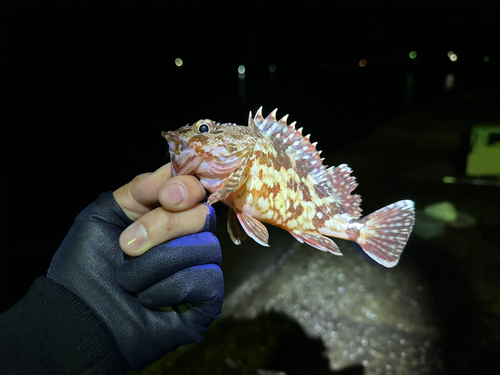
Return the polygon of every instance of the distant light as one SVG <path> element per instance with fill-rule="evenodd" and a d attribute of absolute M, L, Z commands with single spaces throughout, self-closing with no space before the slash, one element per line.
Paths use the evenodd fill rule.
<path fill-rule="evenodd" d="M 453 54 L 455 53 L 452 51 L 448 51 L 447 56 L 449 57 Z"/>
<path fill-rule="evenodd" d="M 445 77 L 444 90 L 447 90 L 445 91 L 452 89 L 454 86 L 455 81 L 455 77 L 453 74 L 449 74 Z"/>
<path fill-rule="evenodd" d="M 361 67 L 365 67 L 367 64 L 367 60 L 365 59 L 361 59 L 359 62 L 359 66 Z"/>
<path fill-rule="evenodd" d="M 245 74 L 245 70 L 246 72 L 244 65 L 239 65 L 238 69 L 238 73 L 241 75 Z"/>
<path fill-rule="evenodd" d="M 183 64 L 183 60 L 180 58 L 176 58 L 175 60 L 175 64 L 177 67 L 181 67 Z"/>
<path fill-rule="evenodd" d="M 456 183 L 457 178 L 450 176 L 444 176 L 443 178 L 443 182 L 446 183 L 450 184 L 455 183 Z"/>
<path fill-rule="evenodd" d="M 450 60 L 453 62 L 457 61 L 457 55 L 453 53 L 450 55 L 449 56 Z"/>
<path fill-rule="evenodd" d="M 412 51 L 409 53 L 409 57 L 412 59 L 414 59 L 418 56 L 417 55 L 416 51 Z"/>
<path fill-rule="evenodd" d="M 489 62 L 490 61 L 490 57 L 487 55 L 486 54 L 483 58 L 484 62 Z"/>
<path fill-rule="evenodd" d="M 269 64 L 269 72 L 274 73 L 276 70 L 276 66 L 275 64 L 271 64 L 270 66 Z"/>

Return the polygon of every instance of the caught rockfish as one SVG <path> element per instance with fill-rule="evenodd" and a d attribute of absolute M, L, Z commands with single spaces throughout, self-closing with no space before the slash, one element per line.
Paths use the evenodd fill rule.
<path fill-rule="evenodd" d="M 262 222 L 283 228 L 299 241 L 320 250 L 342 255 L 336 243 L 326 236 L 330 236 L 354 241 L 372 258 L 383 266 L 392 267 L 396 265 L 413 227 L 414 219 L 414 203 L 410 200 L 398 201 L 361 218 L 360 196 L 351 194 L 357 185 L 349 167 L 345 164 L 329 168 L 325 166 L 315 143 L 311 144 L 308 135 L 304 137 L 301 129 L 295 130 L 295 122 L 287 126 L 287 115 L 277 121 L 275 109 L 267 118 L 263 118 L 261 107 L 253 119 L 250 111 L 248 126 L 242 126 L 230 123 L 220 123 L 205 119 L 169 132 L 161 132 L 168 142 L 171 159 L 172 175 L 194 174 L 211 194 L 208 199 L 208 205 L 220 201 L 230 207 L 227 227 L 230 237 L 235 244 L 241 244 L 247 235 L 263 246 L 268 246 L 268 232 Z"/>

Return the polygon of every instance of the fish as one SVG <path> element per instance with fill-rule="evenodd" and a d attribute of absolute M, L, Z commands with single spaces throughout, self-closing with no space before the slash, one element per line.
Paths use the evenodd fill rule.
<path fill-rule="evenodd" d="M 192 175 L 198 178 L 209 194 L 206 204 L 221 202 L 229 207 L 227 230 L 232 241 L 239 246 L 248 236 L 263 246 L 268 246 L 269 235 L 264 223 L 279 227 L 287 231 L 299 242 L 336 255 L 342 255 L 338 246 L 329 236 L 356 242 L 369 257 L 387 268 L 394 267 L 398 262 L 412 230 L 415 217 L 414 202 L 410 200 L 400 200 L 361 218 L 360 195 L 351 193 L 358 185 L 350 167 L 346 164 L 328 167 L 316 148 L 317 142 L 311 144 L 310 135 L 302 136 L 302 128 L 296 129 L 296 122 L 287 125 L 288 114 L 280 119 L 276 118 L 277 108 L 264 118 L 260 106 L 254 118 L 250 112 L 247 126 L 202 119 L 173 131 L 163 131 L 162 136 L 168 141 L 172 175 Z"/>

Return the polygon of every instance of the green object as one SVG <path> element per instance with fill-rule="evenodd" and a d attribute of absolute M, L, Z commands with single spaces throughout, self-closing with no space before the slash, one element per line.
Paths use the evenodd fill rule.
<path fill-rule="evenodd" d="M 442 202 L 436 203 L 425 207 L 424 210 L 425 214 L 435 219 L 441 220 L 445 222 L 453 222 L 457 219 L 458 213 L 456 209 L 452 203 L 448 201 L 444 201 Z"/>
<path fill-rule="evenodd" d="M 409 54 L 409 56 L 411 59 L 415 59 L 417 55 L 416 51 L 411 51 Z"/>
<path fill-rule="evenodd" d="M 471 147 L 472 149 L 467 158 L 466 175 L 469 176 L 500 176 L 500 125 L 496 124 L 491 125 L 477 125 L 473 126 L 471 134 Z"/>
<path fill-rule="evenodd" d="M 487 55 L 485 55 L 483 59 L 485 63 L 486 62 L 489 62 L 490 61 L 490 57 Z"/>

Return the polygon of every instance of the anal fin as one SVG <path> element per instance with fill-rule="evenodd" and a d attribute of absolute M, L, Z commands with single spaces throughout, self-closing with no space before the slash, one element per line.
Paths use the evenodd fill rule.
<path fill-rule="evenodd" d="M 238 219 L 234 210 L 230 208 L 228 214 L 227 229 L 231 239 L 235 245 L 239 245 L 248 237 L 240 223 Z"/>
<path fill-rule="evenodd" d="M 260 222 L 256 219 L 244 213 L 234 210 L 236 211 L 236 215 L 242 227 L 248 236 L 253 239 L 258 243 L 263 246 L 269 247 L 268 242 L 269 235 L 267 230 L 265 226 Z"/>
<path fill-rule="evenodd" d="M 329 238 L 317 233 L 312 233 L 297 231 L 290 231 L 293 237 L 297 239 L 300 243 L 305 243 L 317 249 L 324 251 L 328 251 L 336 255 L 342 256 L 342 254 L 339 249 L 335 242 Z"/>

